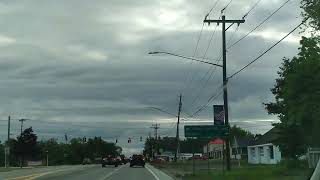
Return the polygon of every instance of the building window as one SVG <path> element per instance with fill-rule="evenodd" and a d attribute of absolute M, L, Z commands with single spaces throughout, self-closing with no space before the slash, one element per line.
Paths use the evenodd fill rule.
<path fill-rule="evenodd" d="M 251 148 L 251 151 L 252 157 L 255 157 L 255 148 Z"/>
<path fill-rule="evenodd" d="M 273 146 L 269 146 L 270 151 L 269 149 L 270 155 L 270 159 L 274 159 L 274 151 Z"/>
<path fill-rule="evenodd" d="M 264 151 L 263 147 L 259 147 L 259 152 L 260 156 L 264 156 Z"/>

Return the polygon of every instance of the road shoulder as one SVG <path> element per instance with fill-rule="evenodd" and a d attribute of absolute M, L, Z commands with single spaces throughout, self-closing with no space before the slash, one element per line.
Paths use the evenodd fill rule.
<path fill-rule="evenodd" d="M 149 164 L 146 164 L 146 169 L 154 176 L 156 180 L 174 180 L 174 179 L 162 171 L 156 168 Z"/>

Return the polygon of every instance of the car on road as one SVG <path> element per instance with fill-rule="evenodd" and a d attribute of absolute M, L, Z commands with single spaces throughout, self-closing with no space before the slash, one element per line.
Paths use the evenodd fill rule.
<path fill-rule="evenodd" d="M 82 162 L 83 165 L 89 164 L 93 164 L 92 163 L 91 159 L 87 158 L 84 158 Z"/>
<path fill-rule="evenodd" d="M 145 167 L 145 160 L 143 155 L 133 155 L 131 158 L 130 163 L 130 167 L 136 166 L 140 166 Z"/>
<path fill-rule="evenodd" d="M 119 167 L 117 166 L 121 164 L 121 163 L 118 157 L 113 156 L 109 155 L 105 158 L 103 158 L 101 163 L 103 168 L 104 167 L 107 165 L 114 165 L 115 167 Z"/>

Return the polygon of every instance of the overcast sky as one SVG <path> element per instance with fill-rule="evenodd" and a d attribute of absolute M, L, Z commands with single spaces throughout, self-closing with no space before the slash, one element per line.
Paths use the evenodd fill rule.
<path fill-rule="evenodd" d="M 26 118 L 31 119 L 25 122 L 24 127 L 32 126 L 40 139 L 56 138 L 60 141 L 64 140 L 64 133 L 68 134 L 69 138 L 83 136 L 89 137 L 101 136 L 110 141 L 115 141 L 116 137 L 126 153 L 140 151 L 144 143 L 138 141 L 141 135 L 144 140 L 149 134 L 154 135 L 154 131 L 149 127 L 154 123 L 160 123 L 159 135 L 164 136 L 174 136 L 176 126 L 176 118 L 146 107 L 157 107 L 174 114 L 178 111 L 178 94 L 183 93 L 182 102 L 183 118 L 187 118 L 187 114 L 192 114 L 212 96 L 217 93 L 222 83 L 221 69 L 166 55 L 148 55 L 149 51 L 167 51 L 193 57 L 204 17 L 215 3 L 215 0 L 203 0 L 199 1 L 187 0 L 140 0 L 136 1 L 122 0 L 73 0 L 63 1 L 41 0 L 1 0 L 0 5 L 0 130 L 0 139 L 4 142 L 7 132 L 7 116 L 12 115 L 12 137 L 16 137 L 21 130 L 17 119 Z M 230 123 L 238 125 L 254 133 L 263 133 L 271 128 L 271 123 L 277 121 L 276 117 L 267 114 L 262 103 L 272 101 L 273 97 L 270 90 L 274 83 L 283 57 L 291 57 L 296 54 L 301 34 L 297 31 L 260 60 L 229 81 L 228 89 L 229 93 Z M 227 70 L 230 75 L 253 59 L 301 22 L 299 4 L 299 0 L 292 0 L 260 28 L 228 51 Z M 236 24 L 227 31 L 227 38 L 230 43 L 234 42 L 254 27 L 286 0 L 261 0 L 257 7 L 252 11 L 236 31 Z M 211 25 L 204 26 L 195 57 L 203 57 L 212 34 L 217 29 L 206 55 L 213 63 L 221 56 L 221 26 Z M 229 5 L 225 12 L 228 19 L 241 19 L 257 0 L 236 0 Z M 222 104 L 222 95 L 216 100 L 208 104 L 208 108 L 200 113 L 196 118 L 182 121 L 181 132 L 184 124 L 212 123 L 212 104 Z M 219 18 L 220 11 L 230 0 L 220 0 L 209 16 L 210 20 Z M 134 140 L 131 144 L 127 144 L 128 136 Z"/>

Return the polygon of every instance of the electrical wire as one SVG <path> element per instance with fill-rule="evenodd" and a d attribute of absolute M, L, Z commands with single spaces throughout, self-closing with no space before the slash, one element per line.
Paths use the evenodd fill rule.
<path fill-rule="evenodd" d="M 161 112 L 165 113 L 172 116 L 176 117 L 178 116 L 174 114 L 169 112 L 156 107 L 148 107 L 148 108 L 157 110 Z"/>
<path fill-rule="evenodd" d="M 193 58 L 196 57 L 197 52 L 199 45 L 200 40 L 203 32 L 204 25 L 205 23 L 203 22 L 201 30 L 199 34 L 195 49 L 193 54 Z M 188 80 L 190 75 L 187 73 L 189 72 L 188 70 L 185 74 L 186 78 L 184 82 L 185 85 L 183 89 L 188 89 L 190 84 L 192 83 L 188 83 L 186 83 L 190 80 Z M 205 17 L 205 19 L 209 16 L 215 7 L 216 7 L 220 0 L 216 0 L 214 4 Z M 191 66 L 193 63 L 193 61 L 191 61 L 190 64 Z M 191 76 L 191 82 L 192 82 L 192 74 Z M 202 58 L 205 59 L 205 57 Z M 180 92 L 182 91 L 181 89 Z"/>
<path fill-rule="evenodd" d="M 238 74 L 245 69 L 251 65 L 262 57 L 276 46 L 285 39 L 291 34 L 295 31 L 307 21 L 309 19 L 307 19 L 305 20 L 298 25 L 292 30 L 282 38 L 270 47 L 256 58 L 254 59 L 249 63 L 234 73 L 230 76 L 229 75 L 228 79 L 234 78 L 233 77 Z"/>
<path fill-rule="evenodd" d="M 202 111 L 206 109 L 207 108 L 209 103 L 210 103 L 216 99 L 221 95 L 223 91 L 222 92 L 221 90 L 223 90 L 224 86 L 220 86 L 223 88 L 221 88 L 219 92 L 219 89 L 218 92 L 210 97 L 207 102 L 207 103 L 199 107 L 199 109 L 192 114 L 191 118 L 192 118 L 194 117 Z"/>
<path fill-rule="evenodd" d="M 253 32 L 260 27 L 266 22 L 274 15 L 282 8 L 291 1 L 289 0 L 286 1 L 278 8 L 272 13 L 268 16 L 261 22 L 255 27 L 246 34 L 243 36 L 238 40 L 234 42 L 234 43 L 227 47 L 227 51 L 228 50 L 235 46 L 236 45 L 251 34 Z"/>
<path fill-rule="evenodd" d="M 192 107 L 195 103 L 199 99 L 201 95 L 201 90 L 202 92 L 204 88 L 207 87 L 209 80 L 214 78 L 215 76 L 216 69 L 217 67 L 216 66 L 212 67 L 211 67 L 200 81 L 200 82 L 204 80 L 204 79 L 211 70 L 211 72 L 209 76 L 206 80 L 206 81 L 199 92 L 197 96 L 195 97 L 190 106 Z M 230 43 L 234 36 L 238 31 L 240 26 L 238 25 L 237 27 L 228 40 L 227 43 L 228 44 Z M 218 59 L 217 64 L 219 64 L 219 63 L 222 59 L 222 52 L 220 56 Z"/>
<path fill-rule="evenodd" d="M 241 18 L 244 19 L 250 14 L 252 10 L 256 8 L 257 6 L 261 1 L 262 0 L 257 0 L 255 4 L 251 7 L 247 13 L 245 13 L 245 15 Z"/>
<path fill-rule="evenodd" d="M 230 0 L 226 6 L 221 10 L 221 14 L 225 13 L 224 12 L 232 2 L 234 0 Z"/>

